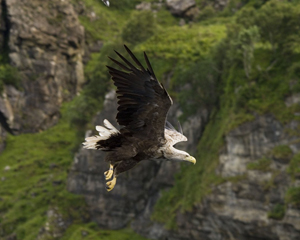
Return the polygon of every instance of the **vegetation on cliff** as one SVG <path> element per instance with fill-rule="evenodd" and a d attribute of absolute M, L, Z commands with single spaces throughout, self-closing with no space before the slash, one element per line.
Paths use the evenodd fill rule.
<path fill-rule="evenodd" d="M 55 206 L 62 210 L 67 218 L 72 217 L 78 218 L 78 214 L 84 216 L 86 211 L 80 211 L 86 208 L 83 199 L 78 196 L 74 196 L 66 191 L 65 185 L 67 174 L 66 169 L 68 169 L 72 161 L 72 153 L 71 151 L 74 147 L 74 140 L 75 133 L 69 126 L 68 122 L 63 117 L 59 124 L 52 128 L 44 132 L 36 134 L 26 134 L 18 136 L 9 136 L 6 141 L 6 149 L 0 154 L 1 181 L 2 179 L 0 192 L 1 198 L 0 205 L 1 219 L 1 236 L 7 236 L 14 233 L 18 239 L 35 239 L 40 229 L 46 222 L 46 213 L 50 206 Z"/>
<path fill-rule="evenodd" d="M 215 72 L 205 79 L 213 79 L 211 84 L 215 87 L 214 95 L 210 92 L 208 96 L 216 96 L 217 99 L 213 107 L 209 122 L 206 127 L 198 146 L 198 153 L 196 157 L 199 164 L 194 167 L 184 167 L 177 177 L 175 186 L 169 191 L 164 193 L 162 198 L 158 201 L 153 219 L 166 222 L 168 227 L 174 227 L 174 221 L 169 216 L 175 216 L 177 211 L 191 209 L 194 203 L 200 202 L 203 197 L 211 191 L 212 186 L 226 180 L 215 175 L 215 168 L 218 163 L 218 152 L 223 144 L 223 136 L 229 131 L 243 122 L 253 120 L 256 114 L 271 113 L 284 124 L 292 120 L 299 120 L 299 104 L 287 106 L 285 102 L 286 98 L 299 90 L 300 76 L 298 71 L 299 47 L 298 43 L 299 33 L 293 31 L 299 27 L 295 20 L 299 17 L 300 5 L 293 2 L 289 3 L 276 1 L 270 1 L 261 6 L 253 6 L 253 1 L 247 4 L 231 17 L 232 21 L 227 24 L 227 36 L 220 39 L 219 43 L 211 47 L 207 58 L 210 62 L 211 70 L 207 67 L 203 74 Z M 185 91 L 177 96 L 184 105 L 194 103 L 195 108 L 209 103 L 200 95 L 202 84 L 193 84 L 189 93 Z M 270 163 L 266 158 L 252 164 L 249 168 L 266 170 Z M 290 189 L 286 200 L 293 202 L 297 195 L 297 189 Z M 273 151 L 275 155 L 292 154 L 284 148 L 280 146 Z M 188 80 L 194 78 L 190 77 L 182 81 L 182 85 L 187 84 Z M 200 75 L 198 71 L 192 71 L 195 76 Z M 203 61 L 199 60 L 198 66 L 203 65 Z M 201 77 L 195 78 L 201 81 Z"/>
<path fill-rule="evenodd" d="M 43 132 L 34 134 L 25 134 L 18 136 L 9 136 L 6 142 L 6 148 L 0 155 L 1 182 L 0 195 L 0 214 L 1 218 L 0 233 L 0 237 L 9 236 L 13 236 L 17 239 L 27 240 L 38 239 L 44 240 L 49 239 L 82 239 L 83 235 L 90 239 L 104 239 L 108 240 L 125 239 L 145 239 L 128 230 L 118 231 L 103 231 L 94 224 L 86 224 L 89 220 L 89 213 L 83 197 L 69 193 L 66 188 L 67 174 L 73 160 L 74 153 L 74 149 L 78 147 L 77 141 L 73 141 L 77 138 L 75 129 L 70 127 L 70 123 L 65 113 L 70 107 L 70 103 L 62 107 L 62 117 L 59 123 L 55 126 Z"/>

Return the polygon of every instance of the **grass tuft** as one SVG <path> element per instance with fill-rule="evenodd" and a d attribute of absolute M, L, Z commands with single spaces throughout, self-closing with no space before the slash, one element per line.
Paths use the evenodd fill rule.
<path fill-rule="evenodd" d="M 97 239 L 106 240 L 132 240 L 130 239 L 139 240 L 146 240 L 146 238 L 140 236 L 129 229 L 117 230 L 101 230 L 95 223 L 91 222 L 92 223 L 84 224 L 75 224 L 73 225 L 69 228 L 61 239 L 62 240 L 80 240 L 84 239 L 89 240 L 99 240 Z"/>
<path fill-rule="evenodd" d="M 292 187 L 288 189 L 285 196 L 285 202 L 288 203 L 289 203 L 297 207 L 300 207 L 300 187 Z"/>
<path fill-rule="evenodd" d="M 269 211 L 267 216 L 269 217 L 267 218 L 271 218 L 277 220 L 282 220 L 285 214 L 285 206 L 281 204 L 277 204 L 270 210 L 272 211 Z"/>
<path fill-rule="evenodd" d="M 257 170 L 265 172 L 270 171 L 270 168 L 271 160 L 265 157 L 262 158 L 254 162 L 252 162 L 247 165 L 247 169 L 252 170 Z"/>
<path fill-rule="evenodd" d="M 295 154 L 291 160 L 287 169 L 287 171 L 293 178 L 298 177 L 300 176 L 300 153 L 296 154 Z"/>
<path fill-rule="evenodd" d="M 21 78 L 20 74 L 17 69 L 18 68 L 13 67 L 8 64 L 0 64 L 0 92 L 2 92 L 4 87 L 4 83 L 6 85 L 11 85 L 18 89 L 22 88 L 21 87 Z"/>
<path fill-rule="evenodd" d="M 275 159 L 282 160 L 286 162 L 287 162 L 292 158 L 293 154 L 293 153 L 291 149 L 288 145 L 280 145 L 275 147 L 274 147 L 271 152 L 271 154 Z"/>

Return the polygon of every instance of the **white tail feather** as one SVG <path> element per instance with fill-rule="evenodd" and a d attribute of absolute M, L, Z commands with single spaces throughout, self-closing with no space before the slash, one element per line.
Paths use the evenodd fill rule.
<path fill-rule="evenodd" d="M 112 133 L 119 133 L 119 131 L 106 119 L 105 118 L 104 123 L 105 127 L 109 129 Z"/>
<path fill-rule="evenodd" d="M 106 140 L 111 134 L 111 132 L 106 128 L 102 126 L 96 126 L 96 130 L 98 131 L 100 136 L 107 137 Z"/>
<path fill-rule="evenodd" d="M 84 148 L 89 149 L 96 149 L 96 145 L 97 141 L 101 140 L 101 137 L 97 136 L 91 136 L 93 137 L 89 137 L 85 138 L 85 142 L 83 142 Z"/>
<path fill-rule="evenodd" d="M 109 122 L 109 121 L 105 119 L 104 122 L 105 127 L 101 126 L 96 126 L 96 130 L 99 132 L 99 136 L 93 136 L 85 138 L 85 142 L 83 142 L 84 148 L 89 149 L 105 149 L 100 147 L 102 146 L 97 146 L 97 142 L 101 140 L 105 140 L 109 138 L 112 134 L 116 134 L 120 132 Z"/>

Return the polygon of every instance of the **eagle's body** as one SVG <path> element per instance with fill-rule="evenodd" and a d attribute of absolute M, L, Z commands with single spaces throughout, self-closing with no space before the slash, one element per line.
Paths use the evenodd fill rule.
<path fill-rule="evenodd" d="M 185 141 L 188 139 L 177 131 L 170 125 L 166 127 L 166 119 L 168 111 L 172 104 L 172 100 L 165 89 L 156 78 L 146 54 L 144 54 L 148 69 L 146 70 L 126 46 L 125 48 L 139 68 L 136 67 L 130 62 L 117 52 L 116 52 L 126 65 L 125 65 L 113 59 L 110 59 L 126 71 L 126 72 L 109 67 L 108 68 L 114 82 L 117 88 L 118 101 L 119 107 L 118 106 L 117 122 L 122 126 L 119 131 L 108 121 L 104 119 L 104 126 L 97 126 L 96 129 L 99 133 L 99 136 L 88 137 L 84 143 L 84 148 L 108 151 L 105 160 L 110 163 L 110 169 L 105 172 L 106 180 L 113 179 L 107 182 L 107 187 L 108 191 L 112 190 L 116 182 L 116 178 L 119 174 L 132 168 L 138 163 L 143 160 L 150 159 L 164 159 L 188 161 L 195 163 L 195 159 L 185 152 L 175 149 L 173 145 L 181 141 Z"/>

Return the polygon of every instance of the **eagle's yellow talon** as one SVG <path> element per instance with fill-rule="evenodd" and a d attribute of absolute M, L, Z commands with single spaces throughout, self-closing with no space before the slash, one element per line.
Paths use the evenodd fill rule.
<path fill-rule="evenodd" d="M 111 179 L 111 178 L 113 174 L 113 165 L 110 164 L 109 170 L 105 172 L 104 173 L 106 181 L 107 180 Z"/>
<path fill-rule="evenodd" d="M 111 178 L 113 174 L 113 170 L 109 170 L 105 172 L 104 173 L 106 181 L 107 180 L 111 179 Z"/>
<path fill-rule="evenodd" d="M 106 187 L 107 191 L 111 191 L 114 187 L 116 183 L 116 177 L 114 177 L 110 182 L 109 180 L 106 184 Z"/>

